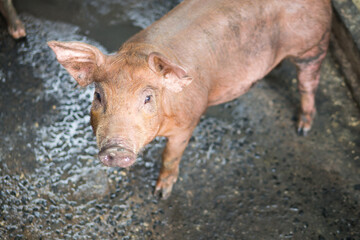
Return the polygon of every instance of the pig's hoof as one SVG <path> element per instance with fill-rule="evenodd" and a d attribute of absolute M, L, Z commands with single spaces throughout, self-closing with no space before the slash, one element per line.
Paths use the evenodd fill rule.
<path fill-rule="evenodd" d="M 169 187 L 157 188 L 155 190 L 154 195 L 159 197 L 164 200 L 165 200 L 171 195 L 172 187 L 173 186 L 167 186 Z"/>
<path fill-rule="evenodd" d="M 8 31 L 13 38 L 16 39 L 22 38 L 26 36 L 26 32 L 22 22 L 19 19 L 14 22 L 16 23 L 10 24 L 9 23 Z"/>
<path fill-rule="evenodd" d="M 297 132 L 299 136 L 307 136 L 308 132 L 310 131 L 315 114 L 315 112 L 311 112 L 313 113 L 301 113 L 300 116 L 299 121 L 297 127 Z"/>
<path fill-rule="evenodd" d="M 158 196 L 165 200 L 170 196 L 172 191 L 173 185 L 176 181 L 177 180 L 177 176 L 173 176 L 171 175 L 163 179 L 160 175 L 155 188 L 154 196 Z"/>
<path fill-rule="evenodd" d="M 298 127 L 297 132 L 298 135 L 301 136 L 307 136 L 308 133 L 310 129 Z"/>

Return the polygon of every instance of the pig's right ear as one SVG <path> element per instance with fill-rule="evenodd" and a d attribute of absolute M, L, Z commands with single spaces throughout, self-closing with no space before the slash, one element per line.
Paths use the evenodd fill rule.
<path fill-rule="evenodd" d="M 98 71 L 105 63 L 105 55 L 97 48 L 88 44 L 83 43 L 79 42 L 67 42 L 49 41 L 48 45 L 55 53 L 57 59 L 70 74 L 78 83 L 81 86 L 86 86 L 94 81 L 94 76 Z"/>
<path fill-rule="evenodd" d="M 186 70 L 182 67 L 168 59 L 161 54 L 156 52 L 151 52 L 148 57 L 148 64 L 151 70 L 160 74 L 163 75 L 163 83 L 166 88 L 170 90 L 175 92 L 179 92 L 183 90 L 183 88 L 187 86 L 191 83 L 193 79 L 188 74 Z"/>

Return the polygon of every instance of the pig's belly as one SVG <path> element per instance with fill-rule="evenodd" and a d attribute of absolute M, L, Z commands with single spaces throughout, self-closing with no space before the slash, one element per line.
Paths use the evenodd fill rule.
<path fill-rule="evenodd" d="M 215 105 L 230 101 L 240 96 L 248 91 L 257 81 L 261 79 L 267 74 L 279 63 L 282 58 L 280 57 L 274 61 L 269 59 L 274 59 L 271 54 L 267 54 L 269 55 L 262 56 L 261 60 L 255 59 L 251 62 L 255 63 L 245 68 L 244 67 L 227 69 L 225 69 L 229 71 L 221 71 L 226 73 L 221 76 L 217 76 L 217 78 L 212 80 L 213 84 L 208 96 L 208 106 Z M 240 63 L 239 66 L 243 66 Z"/>
<path fill-rule="evenodd" d="M 225 85 L 219 85 L 215 86 L 213 90 L 210 94 L 208 100 L 208 106 L 211 106 L 227 102 L 232 100 L 242 95 L 248 91 L 257 81 L 257 79 L 252 80 L 244 82 L 236 81 L 238 82 L 232 82 L 232 84 L 224 86 Z"/>

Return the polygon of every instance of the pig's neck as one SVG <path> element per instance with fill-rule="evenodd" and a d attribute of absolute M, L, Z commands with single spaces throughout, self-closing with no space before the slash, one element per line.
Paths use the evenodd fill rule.
<path fill-rule="evenodd" d="M 202 114 L 204 113 L 207 107 L 207 97 L 208 93 L 207 89 L 200 86 L 197 81 L 193 81 L 192 83 L 179 93 L 175 93 L 169 90 L 165 89 L 163 90 L 161 106 L 162 113 L 162 123 L 158 135 L 167 137 L 181 133 L 185 131 L 192 131 L 198 123 Z"/>

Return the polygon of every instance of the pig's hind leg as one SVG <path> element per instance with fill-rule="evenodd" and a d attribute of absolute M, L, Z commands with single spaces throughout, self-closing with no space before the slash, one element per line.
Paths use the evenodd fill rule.
<path fill-rule="evenodd" d="M 306 135 L 311 128 L 316 113 L 315 100 L 315 94 L 319 83 L 320 77 L 320 72 L 321 64 L 326 55 L 327 50 L 329 41 L 329 34 L 327 31 L 323 36 L 320 42 L 314 47 L 304 53 L 300 56 L 292 59 L 297 68 L 298 78 L 298 87 L 301 97 L 301 108 L 298 122 L 297 127 L 297 131 L 299 135 Z"/>

